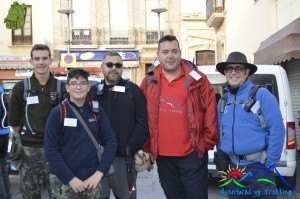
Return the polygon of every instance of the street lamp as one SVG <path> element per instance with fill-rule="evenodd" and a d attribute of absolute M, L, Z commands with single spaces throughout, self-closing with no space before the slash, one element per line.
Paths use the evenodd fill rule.
<path fill-rule="evenodd" d="M 65 6 L 63 7 L 62 7 L 57 11 L 62 14 L 66 14 L 67 16 L 68 23 L 68 27 L 67 40 L 68 48 L 67 50 L 69 54 L 70 52 L 70 42 L 71 44 L 70 37 L 70 24 L 69 15 L 74 13 L 75 12 L 71 7 Z"/>
<path fill-rule="evenodd" d="M 159 40 L 161 36 L 160 25 L 160 13 L 166 12 L 167 10 L 166 6 L 165 8 L 161 3 L 160 5 L 160 0 L 158 0 L 158 2 L 157 7 L 154 8 L 150 11 L 153 12 L 154 12 L 158 14 L 158 40 Z"/>

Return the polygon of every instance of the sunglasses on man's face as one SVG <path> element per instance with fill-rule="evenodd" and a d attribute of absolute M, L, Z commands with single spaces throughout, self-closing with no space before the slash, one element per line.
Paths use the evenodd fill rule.
<path fill-rule="evenodd" d="M 117 68 L 122 68 L 123 66 L 123 64 L 118 62 L 117 63 L 107 62 L 105 65 L 109 68 L 113 68 L 115 66 Z"/>

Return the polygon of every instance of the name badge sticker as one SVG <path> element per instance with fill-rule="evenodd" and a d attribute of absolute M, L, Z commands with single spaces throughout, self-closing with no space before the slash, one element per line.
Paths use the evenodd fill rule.
<path fill-rule="evenodd" d="M 26 100 L 28 105 L 33 104 L 38 104 L 39 102 L 38 96 L 34 96 L 30 97 L 27 97 Z"/>
<path fill-rule="evenodd" d="M 123 92 L 124 94 L 125 90 L 125 86 L 114 86 L 113 91 L 118 92 Z"/>
<path fill-rule="evenodd" d="M 260 108 L 260 104 L 259 101 L 256 101 L 254 105 L 252 106 L 251 110 L 255 115 Z"/>
<path fill-rule="evenodd" d="M 201 75 L 199 74 L 194 70 L 189 73 L 194 79 L 198 81 L 201 77 Z"/>
<path fill-rule="evenodd" d="M 64 118 L 64 126 L 73 127 L 77 127 L 77 119 L 73 118 Z"/>

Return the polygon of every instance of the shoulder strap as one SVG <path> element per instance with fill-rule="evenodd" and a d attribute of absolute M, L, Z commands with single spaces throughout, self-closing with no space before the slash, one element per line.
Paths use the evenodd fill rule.
<path fill-rule="evenodd" d="M 256 93 L 259 88 L 263 86 L 257 85 L 255 85 L 253 86 L 252 87 L 249 94 L 249 99 L 254 99 L 252 100 L 256 99 Z"/>
<path fill-rule="evenodd" d="M 29 132 L 30 130 L 30 133 L 34 134 L 34 133 L 31 126 L 29 122 L 28 113 L 28 108 L 27 97 L 31 96 L 30 95 L 31 90 L 31 86 L 30 77 L 28 77 L 24 79 L 23 82 L 24 87 L 23 98 L 25 102 L 25 117 L 26 127 L 27 125 Z"/>
<path fill-rule="evenodd" d="M 59 101 L 60 100 L 62 95 L 61 94 L 61 80 L 57 79 L 57 86 L 56 90 L 58 97 Z"/>
<path fill-rule="evenodd" d="M 153 78 L 153 74 L 148 74 L 147 77 L 147 85 L 146 86 L 148 87 L 150 85 L 151 81 Z"/>
<path fill-rule="evenodd" d="M 100 110 L 98 101 L 89 101 L 89 106 L 92 112 L 93 112 L 93 116 L 97 124 L 98 123 L 100 122 L 100 118 L 99 114 Z"/>
<path fill-rule="evenodd" d="M 249 100 L 253 100 L 255 103 L 256 99 L 256 94 L 258 89 L 264 86 L 259 85 L 255 85 L 251 88 L 250 92 L 248 101 Z M 262 128 L 266 128 L 267 126 L 264 118 L 260 108 L 259 108 L 256 113 L 256 115 L 258 115 Z"/>
<path fill-rule="evenodd" d="M 31 86 L 30 77 L 26 77 L 23 81 L 24 88 L 23 97 L 24 100 L 26 104 L 27 103 L 26 100 L 26 99 L 30 94 Z"/>
<path fill-rule="evenodd" d="M 221 106 L 220 104 L 221 108 L 220 106 L 221 113 L 223 113 L 225 109 L 227 103 L 228 97 L 228 93 L 227 92 L 224 94 L 223 95 L 221 98 Z"/>
<path fill-rule="evenodd" d="M 59 106 L 60 114 L 59 115 L 60 125 L 62 125 L 63 127 L 64 122 L 64 118 L 68 117 L 67 116 L 67 112 L 65 103 L 67 102 L 65 101 L 63 101 Z"/>
<path fill-rule="evenodd" d="M 90 130 L 86 123 L 78 112 L 72 105 L 67 102 L 73 112 L 76 116 L 77 118 L 81 123 L 86 131 L 86 132 L 89 136 L 95 146 L 97 150 L 101 148 L 100 147 L 101 143 L 98 143 L 95 138 L 91 131 Z"/>
<path fill-rule="evenodd" d="M 125 91 L 127 94 L 130 100 L 133 107 L 134 107 L 134 94 L 132 89 L 131 82 L 127 80 L 126 79 Z"/>
<path fill-rule="evenodd" d="M 1 103 L 0 105 L 1 109 L 0 113 L 1 115 L 0 119 L 1 117 L 1 122 L 0 127 L 3 128 L 8 128 L 9 126 L 7 121 L 8 111 L 8 106 L 9 94 L 4 91 L 1 93 L 1 97 L 0 99 Z"/>

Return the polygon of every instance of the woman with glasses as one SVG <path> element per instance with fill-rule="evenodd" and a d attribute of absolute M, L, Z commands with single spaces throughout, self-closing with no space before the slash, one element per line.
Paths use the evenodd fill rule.
<path fill-rule="evenodd" d="M 229 195 L 229 198 L 276 198 L 276 193 L 275 174 L 273 171 L 280 158 L 283 145 L 285 131 L 282 116 L 275 96 L 266 89 L 259 87 L 255 87 L 249 77 L 255 73 L 257 69 L 256 65 L 248 63 L 245 54 L 238 52 L 233 52 L 229 54 L 226 62 L 221 62 L 216 65 L 216 69 L 222 74 L 226 76 L 227 84 L 226 88 L 227 92 L 219 101 L 218 106 L 218 119 L 220 135 L 220 142 L 218 146 L 219 152 L 224 152 L 229 157 L 230 161 L 229 170 L 220 171 L 223 175 L 223 189 L 227 189 L 227 193 L 234 193 Z M 241 175 L 232 177 L 229 171 L 233 171 L 237 172 L 242 171 Z M 240 186 L 229 182 L 234 179 Z M 259 181 L 264 178 L 269 182 Z"/>

